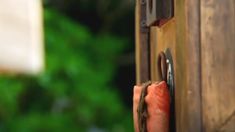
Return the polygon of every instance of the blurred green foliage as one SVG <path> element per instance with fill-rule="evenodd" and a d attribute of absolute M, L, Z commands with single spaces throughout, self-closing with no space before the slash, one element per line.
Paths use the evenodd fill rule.
<path fill-rule="evenodd" d="M 46 9 L 44 14 L 45 26 L 46 60 L 46 71 L 37 77 L 19 76 L 10 76 L 0 77 L 0 131 L 19 132 L 71 132 L 75 131 L 84 132 L 88 131 L 93 132 L 103 131 L 112 132 L 129 132 L 133 131 L 132 126 L 132 119 L 131 112 L 126 109 L 122 103 L 119 94 L 112 85 L 112 79 L 115 73 L 117 56 L 125 49 L 128 40 L 106 33 L 98 34 L 92 34 L 87 27 L 78 24 L 60 14 L 56 11 L 51 9 Z"/>

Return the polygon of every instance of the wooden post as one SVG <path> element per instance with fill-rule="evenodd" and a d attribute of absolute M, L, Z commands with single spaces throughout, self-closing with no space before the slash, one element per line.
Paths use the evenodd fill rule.
<path fill-rule="evenodd" d="M 235 1 L 233 0 L 212 0 L 210 1 L 202 1 L 201 4 L 201 58 L 202 80 L 202 98 L 203 118 L 204 130 L 207 131 L 230 132 L 235 131 Z"/>
<path fill-rule="evenodd" d="M 146 51 L 146 49 L 140 47 L 140 41 L 141 35 L 138 31 L 139 13 L 139 5 L 136 6 L 136 23 L 137 27 L 136 42 L 137 78 L 145 78 L 147 74 L 149 74 L 152 81 L 158 81 L 159 79 L 157 72 L 157 56 L 159 52 L 169 48 L 172 54 L 173 58 L 175 78 L 175 100 L 176 122 L 176 130 L 179 132 L 199 132 L 204 131 L 208 132 L 215 131 L 235 131 L 235 58 L 235 0 L 228 0 L 224 1 L 218 0 L 203 1 L 199 0 L 174 0 L 174 17 L 169 21 L 160 27 L 156 26 L 150 26 L 150 49 Z M 149 65 L 150 69 L 149 73 L 144 73 L 140 68 L 149 64 L 140 57 L 150 53 L 150 61 Z"/>

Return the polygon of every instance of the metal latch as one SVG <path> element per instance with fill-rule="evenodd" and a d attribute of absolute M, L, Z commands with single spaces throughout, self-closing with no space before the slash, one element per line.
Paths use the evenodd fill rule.
<path fill-rule="evenodd" d="M 174 16 L 174 5 L 173 0 L 145 0 L 147 5 L 146 4 L 146 9 L 147 23 L 146 21 L 147 26 L 150 26 L 156 24 L 154 25 L 159 25 L 163 22 L 168 20 Z"/>
<path fill-rule="evenodd" d="M 170 49 L 166 49 L 165 52 L 161 52 L 159 53 L 158 62 L 158 66 L 159 76 L 162 80 L 166 81 L 170 92 L 170 110 L 170 132 L 175 132 L 175 99 L 175 93 L 174 76 L 174 71 L 172 55 L 171 54 Z"/>

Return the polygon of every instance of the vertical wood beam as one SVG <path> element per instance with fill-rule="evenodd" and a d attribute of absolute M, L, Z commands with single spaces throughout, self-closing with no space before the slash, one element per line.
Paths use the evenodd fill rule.
<path fill-rule="evenodd" d="M 235 131 L 235 67 L 235 0 L 202 0 L 201 3 L 201 29 L 202 69 L 202 90 L 203 112 L 203 117 L 204 131 L 209 132 L 213 131 L 222 132 L 230 132 Z"/>
<path fill-rule="evenodd" d="M 201 47 L 200 42 L 201 38 L 200 25 L 201 27 L 200 20 L 200 0 L 185 0 L 185 26 L 186 40 L 185 44 L 187 48 L 186 50 L 187 52 L 187 60 L 188 62 L 186 70 L 187 74 L 187 93 L 188 115 L 189 119 L 188 120 L 188 131 L 191 132 L 201 132 L 202 130 L 202 107 L 201 90 L 202 86 L 201 85 Z"/>

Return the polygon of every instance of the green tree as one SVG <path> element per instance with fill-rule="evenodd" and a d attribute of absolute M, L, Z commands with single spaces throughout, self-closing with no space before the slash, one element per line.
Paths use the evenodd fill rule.
<path fill-rule="evenodd" d="M 116 132 L 128 132 L 132 131 L 132 120 L 131 113 L 126 109 L 122 103 L 118 92 L 113 87 L 111 82 L 115 72 L 117 56 L 125 49 L 128 40 L 106 33 L 98 34 L 92 34 L 89 29 L 71 20 L 51 9 L 46 9 L 44 14 L 45 24 L 46 61 L 46 71 L 37 77 L 31 77 L 20 75 L 5 76 L 0 78 L 0 131 L 27 132 L 40 132 L 44 131 L 49 132 L 82 131 L 91 131 L 97 129 Z"/>

